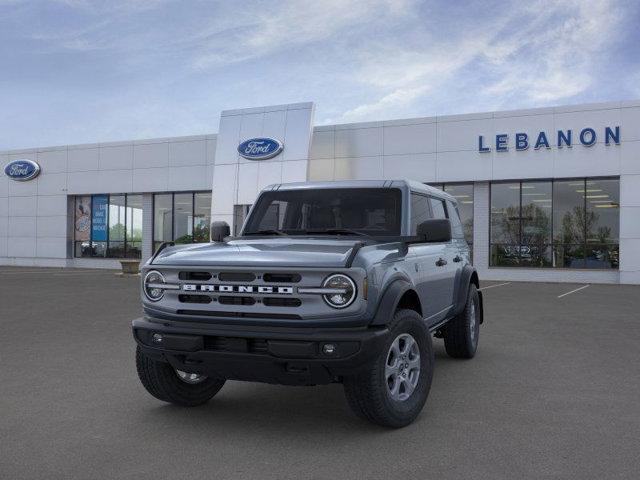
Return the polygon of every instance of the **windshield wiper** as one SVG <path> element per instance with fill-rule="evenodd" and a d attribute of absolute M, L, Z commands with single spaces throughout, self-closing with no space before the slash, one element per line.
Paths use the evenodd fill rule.
<path fill-rule="evenodd" d="M 304 234 L 334 234 L 338 235 L 343 234 L 347 234 L 370 237 L 370 235 L 364 233 L 359 231 L 346 228 L 328 228 L 330 229 L 318 230 L 305 230 L 301 232 Z"/>
<path fill-rule="evenodd" d="M 288 236 L 288 234 L 282 231 L 273 229 L 267 229 L 263 230 L 253 231 L 249 232 L 245 232 L 244 235 L 273 235 Z"/>

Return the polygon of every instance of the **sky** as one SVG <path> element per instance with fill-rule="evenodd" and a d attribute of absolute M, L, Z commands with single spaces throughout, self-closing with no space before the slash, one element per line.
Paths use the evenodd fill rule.
<path fill-rule="evenodd" d="M 34 1 L 0 0 L 0 150 L 44 146 L 217 133 L 220 112 L 226 109 L 310 101 L 316 102 L 315 124 L 330 124 L 634 99 L 640 99 L 640 1 L 531 0 L 527 1 L 301 0 L 254 1 L 144 0 L 60 0 Z"/>

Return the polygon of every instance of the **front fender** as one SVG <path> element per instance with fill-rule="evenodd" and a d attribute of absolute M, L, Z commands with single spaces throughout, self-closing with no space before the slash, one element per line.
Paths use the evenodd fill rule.
<path fill-rule="evenodd" d="M 376 313 L 370 325 L 387 325 L 393 317 L 396 311 L 401 298 L 409 290 L 415 290 L 412 284 L 406 280 L 401 278 L 398 278 L 390 283 L 384 291 L 380 299 Z"/>

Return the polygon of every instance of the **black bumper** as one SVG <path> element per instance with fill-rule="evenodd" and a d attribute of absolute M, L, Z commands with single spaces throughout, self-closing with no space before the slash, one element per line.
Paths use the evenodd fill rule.
<path fill-rule="evenodd" d="M 376 357 L 388 333 L 387 327 L 363 328 L 258 327 L 254 326 L 187 324 L 180 322 L 169 322 L 146 317 L 133 320 L 132 325 L 134 338 L 145 354 L 159 360 L 169 362 L 175 369 L 230 379 L 292 385 L 307 385 L 324 384 L 340 381 L 341 377 L 355 374 L 370 360 Z"/>

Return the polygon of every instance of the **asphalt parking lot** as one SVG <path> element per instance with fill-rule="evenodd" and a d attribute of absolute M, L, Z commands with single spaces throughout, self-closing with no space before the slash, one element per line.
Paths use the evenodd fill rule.
<path fill-rule="evenodd" d="M 436 369 L 430 396 L 421 417 L 408 428 L 388 431 L 359 420 L 348 409 L 341 386 L 287 387 L 231 382 L 205 407 L 183 409 L 163 404 L 146 393 L 136 377 L 130 320 L 140 314 L 138 278 L 119 277 L 108 271 L 68 270 L 0 267 L 0 479 L 159 479 L 164 478 L 205 479 L 390 479 L 639 478 L 640 458 L 640 287 L 594 285 L 563 295 L 584 285 L 484 282 L 486 314 L 477 357 L 471 361 L 449 360 L 440 340 L 436 340 Z"/>

